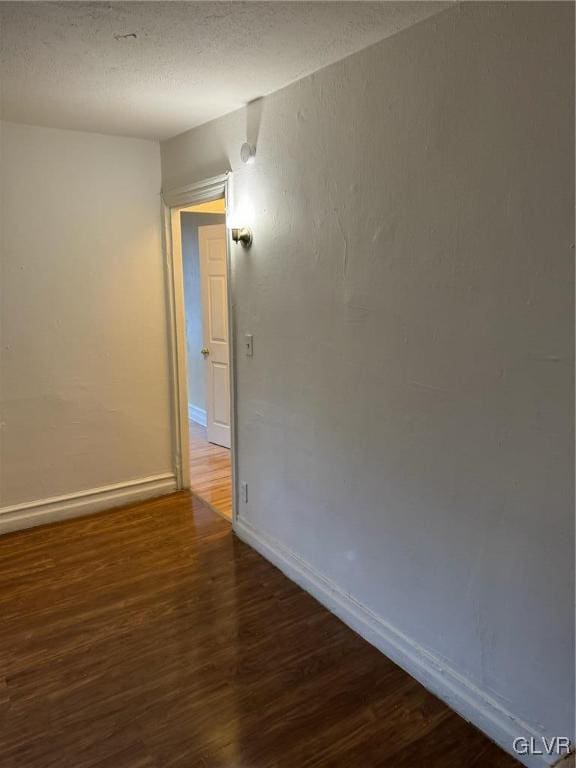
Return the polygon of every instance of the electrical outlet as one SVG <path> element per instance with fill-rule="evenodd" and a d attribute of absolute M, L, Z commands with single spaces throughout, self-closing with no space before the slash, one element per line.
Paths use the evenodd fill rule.
<path fill-rule="evenodd" d="M 251 334 L 246 334 L 245 337 L 245 348 L 246 356 L 253 356 L 253 335 Z"/>
<path fill-rule="evenodd" d="M 241 482 L 241 499 L 243 503 L 247 503 L 248 501 L 248 486 L 247 482 Z"/>

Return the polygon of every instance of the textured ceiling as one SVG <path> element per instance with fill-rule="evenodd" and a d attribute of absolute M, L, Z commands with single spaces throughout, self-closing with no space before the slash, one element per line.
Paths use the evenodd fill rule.
<path fill-rule="evenodd" d="M 448 7 L 449 2 L 0 2 L 1 118 L 17 122 L 156 139 L 168 138 L 235 109 Z"/>

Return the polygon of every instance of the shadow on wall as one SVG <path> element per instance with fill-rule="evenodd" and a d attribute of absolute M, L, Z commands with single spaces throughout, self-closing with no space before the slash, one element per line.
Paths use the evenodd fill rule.
<path fill-rule="evenodd" d="M 255 147 L 258 145 L 258 139 L 263 110 L 264 102 L 263 96 L 250 102 L 246 107 L 246 141 Z"/>

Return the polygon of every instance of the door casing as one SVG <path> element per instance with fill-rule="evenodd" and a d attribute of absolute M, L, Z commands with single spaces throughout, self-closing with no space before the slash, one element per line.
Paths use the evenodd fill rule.
<path fill-rule="evenodd" d="M 173 466 L 178 489 L 190 489 L 187 377 L 186 334 L 180 210 L 192 205 L 224 198 L 227 217 L 230 209 L 232 196 L 232 173 L 227 173 L 185 186 L 162 192 L 163 247 L 165 270 L 171 401 L 171 422 Z M 231 255 L 234 245 L 227 227 L 226 249 L 227 263 L 227 294 L 229 333 L 229 360 L 230 382 L 232 498 L 233 522 L 237 520 L 238 506 L 236 389 L 236 341 Z"/>

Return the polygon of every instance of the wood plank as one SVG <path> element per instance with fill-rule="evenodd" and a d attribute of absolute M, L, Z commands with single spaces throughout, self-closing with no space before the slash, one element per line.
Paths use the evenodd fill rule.
<path fill-rule="evenodd" d="M 186 492 L 138 505 L 0 537 L 0 764 L 4 768 L 385 768 L 465 768 L 485 766 L 513 768 L 519 764 L 508 756 L 233 535 L 230 524 Z"/>
<path fill-rule="evenodd" d="M 203 500 L 217 512 L 230 521 L 232 518 L 232 482 L 230 450 L 208 442 L 205 428 L 190 420 L 190 445 L 189 452 L 191 487 L 192 492 Z"/>

